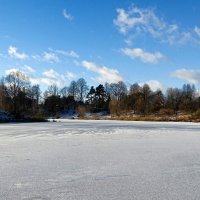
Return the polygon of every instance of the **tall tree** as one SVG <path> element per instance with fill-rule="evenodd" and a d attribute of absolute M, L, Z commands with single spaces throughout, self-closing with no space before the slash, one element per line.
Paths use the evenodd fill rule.
<path fill-rule="evenodd" d="M 96 105 L 98 109 L 103 109 L 105 105 L 106 98 L 106 94 L 104 88 L 104 87 L 101 83 L 100 85 L 96 87 L 95 97 L 96 97 L 97 104 Z"/>
<path fill-rule="evenodd" d="M 127 87 L 123 81 L 119 81 L 118 83 L 112 83 L 108 86 L 110 87 L 109 92 L 110 90 L 111 99 L 113 99 L 113 98 L 117 100 L 121 100 L 123 97 L 124 96 L 127 94 Z"/>
<path fill-rule="evenodd" d="M 77 82 L 75 81 L 71 81 L 71 82 L 68 88 L 68 93 L 69 95 L 74 97 L 75 101 L 77 98 L 78 91 Z"/>
<path fill-rule="evenodd" d="M 64 86 L 66 87 L 63 87 L 60 91 L 61 96 L 63 97 L 67 97 L 68 95 L 68 87 Z"/>
<path fill-rule="evenodd" d="M 137 101 L 139 98 L 141 94 L 141 87 L 137 84 L 139 83 L 134 83 L 134 84 L 130 86 L 129 95 L 129 103 L 130 107 L 133 111 L 135 114 L 137 110 L 136 107 Z"/>
<path fill-rule="evenodd" d="M 141 89 L 140 94 L 136 101 L 136 110 L 140 113 L 144 114 L 148 114 L 149 113 L 151 104 L 152 92 L 148 84 L 144 84 L 142 88 L 141 86 Z"/>
<path fill-rule="evenodd" d="M 180 104 L 180 109 L 187 112 L 192 111 L 194 111 L 195 107 L 195 86 L 193 85 L 188 84 L 184 84 L 182 90 L 182 96 Z"/>
<path fill-rule="evenodd" d="M 7 95 L 9 96 L 13 105 L 13 110 L 14 114 L 20 114 L 19 111 L 17 103 L 18 103 L 18 99 L 17 98 L 18 96 L 21 92 L 26 93 L 26 92 L 30 87 L 30 83 L 29 79 L 26 75 L 19 71 L 15 72 L 12 72 L 6 76 L 5 80 L 6 88 Z M 20 105 L 20 102 L 19 103 Z"/>
<path fill-rule="evenodd" d="M 55 84 L 53 84 L 49 86 L 46 92 L 48 96 L 58 96 L 59 94 L 59 90 L 57 85 Z"/>
<path fill-rule="evenodd" d="M 32 103 L 32 107 L 33 113 L 36 113 L 38 111 L 39 107 L 39 103 L 41 95 L 41 92 L 40 87 L 37 83 L 37 85 L 33 85 L 31 88 L 30 95 L 31 95 Z"/>
<path fill-rule="evenodd" d="M 86 79 L 81 78 L 77 80 L 77 88 L 78 96 L 78 100 L 83 102 L 88 90 L 88 86 L 86 81 L 84 80 Z"/>
<path fill-rule="evenodd" d="M 45 99 L 44 104 L 44 108 L 47 114 L 50 115 L 54 116 L 60 111 L 61 107 L 61 102 L 62 104 L 60 96 L 51 95 L 53 96 L 49 96 Z"/>
<path fill-rule="evenodd" d="M 95 86 L 91 86 L 91 87 L 87 95 L 87 101 L 90 105 L 94 105 L 95 101 L 95 95 L 96 91 L 94 87 Z"/>
<path fill-rule="evenodd" d="M 153 93 L 152 101 L 151 110 L 153 113 L 159 112 L 163 107 L 164 109 L 165 100 L 164 96 L 161 90 L 157 90 L 157 91 Z"/>
<path fill-rule="evenodd" d="M 168 88 L 167 90 L 166 99 L 166 103 L 167 107 L 173 110 L 174 111 L 174 115 L 175 113 L 176 115 L 179 110 L 182 97 L 182 91 L 180 89 L 176 88 Z"/>
<path fill-rule="evenodd" d="M 7 97 L 6 92 L 6 88 L 3 77 L 0 81 L 0 111 L 9 111 L 9 101 L 8 103 L 9 99 Z"/>

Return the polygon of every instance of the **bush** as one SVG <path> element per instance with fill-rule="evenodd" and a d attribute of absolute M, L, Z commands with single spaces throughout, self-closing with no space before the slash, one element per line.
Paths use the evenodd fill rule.
<path fill-rule="evenodd" d="M 119 107 L 118 102 L 117 100 L 111 100 L 109 104 L 109 110 L 112 116 L 113 115 L 117 115 L 119 117 L 121 113 L 121 111 Z"/>
<path fill-rule="evenodd" d="M 200 108 L 198 109 L 197 110 L 194 114 L 195 117 L 200 117 Z"/>
<path fill-rule="evenodd" d="M 173 115 L 174 113 L 174 111 L 172 109 L 168 108 L 161 108 L 159 112 L 160 115 Z"/>
<path fill-rule="evenodd" d="M 47 117 L 41 114 L 37 114 L 30 117 L 30 119 L 31 122 L 46 122 L 49 121 L 45 118 Z"/>
<path fill-rule="evenodd" d="M 77 110 L 79 114 L 80 119 L 81 118 L 84 118 L 85 117 L 86 109 L 85 107 L 80 105 L 81 106 L 78 106 Z"/>

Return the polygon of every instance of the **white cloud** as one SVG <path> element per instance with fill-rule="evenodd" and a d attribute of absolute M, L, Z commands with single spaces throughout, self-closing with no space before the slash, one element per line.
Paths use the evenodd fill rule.
<path fill-rule="evenodd" d="M 11 73 L 19 71 L 21 71 L 17 68 L 12 68 L 5 70 L 5 74 L 8 75 Z"/>
<path fill-rule="evenodd" d="M 183 32 L 179 35 L 179 39 L 178 37 L 176 38 L 169 43 L 173 44 L 175 41 L 176 43 L 175 39 L 176 41 L 177 39 L 177 43 L 182 44 L 184 44 L 182 45 L 186 44 L 190 42 L 194 42 L 196 40 L 197 43 L 197 40 L 194 38 L 193 37 L 191 33 L 189 32 Z"/>
<path fill-rule="evenodd" d="M 43 52 L 40 56 L 40 54 L 34 54 L 30 55 L 31 60 L 32 59 L 40 63 L 45 61 L 51 63 L 57 62 L 61 62 L 60 58 L 63 58 L 60 56 L 64 56 L 76 59 L 79 59 L 79 54 L 73 50 L 66 51 L 62 50 L 55 50 L 51 48 L 47 49 L 49 50 Z M 21 59 L 25 59 L 29 57 L 29 55 L 28 55 L 24 53 L 19 53 L 17 48 L 13 46 L 11 46 L 8 48 L 8 52 L 9 56 L 14 58 Z M 0 53 L 0 58 L 5 58 L 5 55 L 4 55 Z"/>
<path fill-rule="evenodd" d="M 194 31 L 200 38 L 200 28 L 196 26 L 195 26 Z"/>
<path fill-rule="evenodd" d="M 54 62 L 59 62 L 60 61 L 57 55 L 53 53 L 45 52 L 43 54 L 43 58 L 45 61 Z"/>
<path fill-rule="evenodd" d="M 48 50 L 52 52 L 44 52 L 43 54 L 43 58 L 45 61 L 54 62 L 60 62 L 60 60 L 58 56 L 61 55 L 73 58 L 79 58 L 78 52 L 77 54 L 75 51 L 71 50 L 72 51 L 56 50 L 49 48 L 50 49 Z M 41 56 L 36 55 L 35 54 L 33 58 L 37 60 L 41 60 L 40 57 Z"/>
<path fill-rule="evenodd" d="M 106 82 L 111 83 L 115 83 L 121 81 L 123 81 L 123 79 L 122 77 L 116 69 L 112 69 L 105 66 L 100 66 L 95 64 L 95 63 L 84 60 L 83 62 L 82 60 L 82 66 L 86 68 L 87 70 L 92 71 L 98 74 L 97 78 L 96 76 L 95 79 L 96 80 L 100 82 L 100 83 L 104 83 Z"/>
<path fill-rule="evenodd" d="M 126 10 L 122 8 L 118 9 L 117 10 L 117 15 L 116 19 L 113 20 L 113 22 L 116 26 L 120 32 L 128 37 L 125 41 L 131 44 L 131 40 L 133 40 L 136 36 L 146 34 L 158 39 L 162 42 L 165 42 L 171 44 L 184 44 L 193 41 L 193 42 L 198 40 L 196 39 L 192 29 L 190 32 L 180 30 L 180 27 L 176 24 L 171 24 L 156 15 L 153 9 L 147 9 L 149 8 L 144 9 L 136 7 L 131 7 L 130 9 Z M 195 30 L 198 31 L 197 27 Z"/>
<path fill-rule="evenodd" d="M 61 84 L 63 84 L 61 80 L 57 79 L 54 79 L 46 77 L 42 77 L 38 78 L 30 77 L 30 80 L 31 84 L 35 85 L 36 84 L 44 85 L 49 86 L 54 84 L 58 86 L 59 87 L 63 85 Z"/>
<path fill-rule="evenodd" d="M 31 56 L 32 58 L 33 59 L 40 62 L 44 59 L 41 58 L 43 57 L 37 54 L 34 54 Z M 44 56 L 44 55 L 43 54 L 43 56 Z"/>
<path fill-rule="evenodd" d="M 66 85 L 68 81 L 73 79 L 76 76 L 71 72 L 67 71 L 66 73 L 62 74 L 61 74 L 57 72 L 53 69 L 49 69 L 49 70 L 43 72 L 42 74 L 43 76 L 39 78 L 31 78 L 30 80 L 36 84 L 36 83 L 39 84 L 43 84 L 49 86 L 53 84 L 55 84 L 59 87 L 62 87 Z"/>
<path fill-rule="evenodd" d="M 49 78 L 57 78 L 59 75 L 57 72 L 52 69 L 49 70 L 45 71 L 42 73 L 43 75 Z"/>
<path fill-rule="evenodd" d="M 67 71 L 69 72 L 66 72 L 66 77 L 69 81 L 70 80 L 74 79 L 75 75 L 71 72 Z"/>
<path fill-rule="evenodd" d="M 73 16 L 68 12 L 67 11 L 65 8 L 62 13 L 65 19 L 69 20 L 67 21 L 72 21 L 73 20 Z"/>
<path fill-rule="evenodd" d="M 126 34 L 129 30 L 133 28 L 139 24 L 146 24 L 146 20 L 142 11 L 135 7 L 134 8 L 128 11 L 125 10 L 121 8 L 117 9 L 117 13 L 118 13 L 117 19 L 114 20 L 114 24 L 118 27 L 120 32 L 124 34 Z M 138 16 L 133 16 L 136 15 Z"/>
<path fill-rule="evenodd" d="M 148 81 L 139 83 L 140 86 L 143 86 L 144 84 L 148 84 L 151 89 L 151 90 L 155 92 L 155 91 L 160 90 L 164 92 L 165 90 L 164 86 L 157 80 L 150 80 Z"/>
<path fill-rule="evenodd" d="M 26 76 L 31 76 L 32 74 L 36 72 L 37 71 L 30 66 L 26 65 L 22 66 L 24 67 L 17 68 L 15 67 L 5 70 L 5 74 L 7 75 L 11 73 L 12 72 L 16 72 L 18 71 L 23 72 L 21 73 L 28 75 Z"/>
<path fill-rule="evenodd" d="M 41 83 L 48 86 L 53 85 L 61 86 L 60 85 L 60 81 L 57 79 L 45 78 L 41 78 L 39 79 L 40 83 Z"/>
<path fill-rule="evenodd" d="M 14 58 L 23 60 L 24 59 L 28 58 L 28 55 L 24 53 L 21 53 L 17 52 L 17 48 L 13 46 L 9 46 L 8 51 L 9 56 L 10 56 Z"/>
<path fill-rule="evenodd" d="M 124 42 L 129 46 L 132 46 L 133 42 L 133 37 L 129 36 L 131 37 L 129 37 L 125 39 L 124 38 Z"/>
<path fill-rule="evenodd" d="M 7 75 L 13 72 L 17 72 L 19 71 L 27 75 L 28 78 L 29 76 L 29 79 L 31 83 L 31 84 L 35 85 L 36 84 L 40 84 L 41 82 L 39 78 L 33 78 L 32 73 L 31 75 L 30 71 L 34 71 L 33 74 L 35 71 L 35 70 L 29 66 L 24 66 L 23 69 L 15 68 L 11 68 L 5 71 L 6 76 Z"/>
<path fill-rule="evenodd" d="M 36 72 L 37 71 L 30 66 L 26 65 L 24 65 L 23 69 L 28 73 L 32 74 Z"/>
<path fill-rule="evenodd" d="M 37 78 L 29 77 L 30 83 L 33 85 L 40 84 L 41 83 L 39 79 Z"/>
<path fill-rule="evenodd" d="M 31 67 L 27 65 L 23 66 L 25 67 L 19 68 L 11 68 L 5 71 L 6 76 L 7 75 L 11 73 L 11 72 L 15 72 L 19 71 L 27 75 L 28 76 L 30 81 L 32 85 L 39 84 L 45 86 L 43 85 L 49 86 L 53 84 L 55 84 L 59 87 L 63 87 L 67 84 L 69 80 L 71 80 L 76 76 L 71 72 L 67 71 L 66 73 L 62 74 L 60 74 L 53 69 L 50 69 L 45 71 L 39 76 L 35 77 L 34 74 L 36 71 Z"/>
<path fill-rule="evenodd" d="M 73 50 L 69 51 L 58 50 L 54 50 L 50 49 L 56 53 L 69 57 L 75 58 L 79 58 L 78 52 L 77 54 L 74 50 L 73 52 Z"/>
<path fill-rule="evenodd" d="M 38 81 L 40 84 L 43 84 L 48 86 L 56 84 L 54 85 L 57 85 L 59 88 L 62 84 L 61 81 L 59 79 L 55 79 L 47 78 L 41 77 L 43 78 L 39 78 Z"/>
<path fill-rule="evenodd" d="M 164 55 L 163 55 L 159 52 L 152 53 L 148 52 L 145 51 L 140 48 L 134 48 L 132 49 L 128 48 L 124 48 L 120 50 L 126 55 L 132 59 L 139 58 L 142 62 L 147 63 L 156 63 L 165 58 Z"/>
<path fill-rule="evenodd" d="M 183 68 L 181 69 L 179 69 L 175 71 L 171 74 L 172 76 L 177 78 L 188 82 L 188 83 L 197 84 L 199 85 L 200 83 L 200 70 L 194 70 L 190 69 L 190 70 Z"/>

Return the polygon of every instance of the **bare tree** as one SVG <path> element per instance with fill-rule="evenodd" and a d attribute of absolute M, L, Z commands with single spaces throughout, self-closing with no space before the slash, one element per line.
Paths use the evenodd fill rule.
<path fill-rule="evenodd" d="M 26 91 L 30 88 L 30 83 L 29 79 L 26 75 L 19 71 L 15 72 L 12 72 L 8 75 L 6 76 L 5 81 L 7 95 L 10 97 L 12 104 L 13 102 L 14 110 L 15 115 L 17 112 L 17 96 L 22 93 L 24 93 L 25 95 Z"/>
<path fill-rule="evenodd" d="M 144 84 L 140 89 L 138 94 L 136 100 L 135 104 L 136 112 L 143 114 L 148 114 L 150 111 L 151 109 L 151 105 L 152 101 L 151 103 L 153 96 L 153 94 L 148 84 Z"/>
<path fill-rule="evenodd" d="M 165 100 L 164 96 L 161 90 L 158 90 L 154 92 L 153 95 L 151 108 L 151 112 L 155 113 L 160 111 L 160 110 L 164 108 Z"/>
<path fill-rule="evenodd" d="M 31 87 L 32 106 L 33 112 L 34 112 L 38 111 L 39 107 L 39 102 L 41 94 L 40 86 L 38 84 Z"/>
<path fill-rule="evenodd" d="M 70 86 L 69 84 L 68 91 L 69 95 L 74 97 L 75 100 L 77 97 L 78 91 L 77 82 L 75 81 L 71 81 Z"/>
<path fill-rule="evenodd" d="M 134 83 L 134 84 L 130 86 L 129 95 L 129 103 L 130 107 L 133 111 L 135 114 L 137 110 L 137 102 L 140 96 L 141 92 L 141 87 L 137 84 L 139 83 Z"/>
<path fill-rule="evenodd" d="M 66 87 L 63 87 L 60 91 L 61 96 L 63 97 L 67 97 L 68 95 L 68 87 L 64 86 Z"/>
<path fill-rule="evenodd" d="M 86 95 L 88 91 L 88 86 L 86 81 L 84 80 L 86 79 L 81 78 L 77 80 L 77 88 L 78 96 L 78 100 L 83 101 L 86 96 Z"/>
<path fill-rule="evenodd" d="M 118 83 L 111 83 L 109 86 L 109 90 L 111 97 L 112 100 L 113 98 L 117 100 L 121 100 L 123 96 L 125 96 L 126 95 L 128 90 L 127 91 L 127 87 L 123 81 L 119 81 Z"/>
<path fill-rule="evenodd" d="M 134 83 L 134 84 L 130 86 L 129 94 L 132 95 L 136 95 L 137 97 L 137 94 L 141 91 L 141 87 L 137 84 L 139 83 Z"/>
<path fill-rule="evenodd" d="M 6 95 L 6 89 L 3 77 L 0 81 L 0 112 L 1 110 L 5 110 L 6 105 L 5 107 Z"/>
<path fill-rule="evenodd" d="M 182 91 L 180 89 L 176 88 L 168 88 L 167 93 L 167 107 L 171 109 L 173 109 L 173 110 L 176 115 L 179 109 L 182 97 Z"/>
<path fill-rule="evenodd" d="M 49 86 L 46 92 L 47 92 L 48 96 L 58 96 L 59 94 L 59 90 L 57 85 L 55 84 L 53 84 Z"/>
<path fill-rule="evenodd" d="M 195 109 L 195 86 L 193 85 L 188 84 L 184 84 L 182 90 L 182 97 L 180 105 L 180 109 L 187 112 L 194 111 Z"/>

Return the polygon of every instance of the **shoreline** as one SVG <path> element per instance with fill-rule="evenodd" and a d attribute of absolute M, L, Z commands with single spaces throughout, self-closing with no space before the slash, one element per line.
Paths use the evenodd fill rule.
<path fill-rule="evenodd" d="M 111 115 L 103 116 L 99 116 L 93 115 L 95 116 L 85 117 L 80 117 L 72 118 L 74 117 L 68 118 L 51 118 L 31 119 L 16 119 L 10 120 L 12 119 L 6 120 L 0 120 L 0 124 L 9 123 L 30 123 L 49 122 L 53 122 L 69 120 L 74 121 L 81 121 L 79 120 L 86 121 L 125 121 L 132 122 L 130 121 L 137 122 L 185 122 L 198 123 L 200 122 L 200 118 L 195 116 L 189 115 L 183 115 L 163 116 L 148 115 L 144 116 L 138 115 L 132 116 L 128 116 L 124 115 L 120 116 L 109 116 Z"/>

